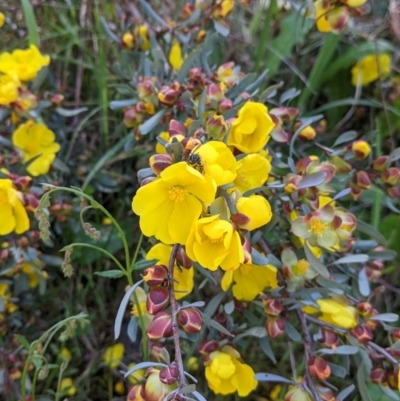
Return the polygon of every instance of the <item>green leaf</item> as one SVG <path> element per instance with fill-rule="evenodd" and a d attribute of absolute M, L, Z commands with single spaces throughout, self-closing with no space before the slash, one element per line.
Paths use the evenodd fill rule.
<path fill-rule="evenodd" d="M 134 268 L 136 270 L 142 270 L 148 267 L 152 266 L 156 264 L 158 260 L 156 259 L 152 259 L 148 260 L 142 260 L 138 262 L 135 263 Z"/>
<path fill-rule="evenodd" d="M 328 270 L 315 256 L 312 252 L 307 243 L 305 241 L 304 246 L 305 255 L 308 261 L 315 270 L 322 276 L 326 278 L 330 278 L 330 274 Z"/>
<path fill-rule="evenodd" d="M 356 229 L 361 232 L 365 234 L 376 241 L 379 244 L 386 247 L 387 243 L 385 237 L 384 239 L 383 235 L 370 225 L 366 223 L 361 220 L 357 220 L 357 225 Z"/>
<path fill-rule="evenodd" d="M 95 272 L 95 274 L 102 277 L 111 278 L 119 278 L 124 276 L 126 274 L 120 270 L 110 270 L 106 271 L 100 272 Z"/>
<path fill-rule="evenodd" d="M 110 109 L 113 110 L 119 110 L 133 105 L 137 103 L 137 99 L 127 99 L 123 100 L 115 100 L 110 102 L 109 105 Z"/>
<path fill-rule="evenodd" d="M 250 328 L 244 332 L 234 338 L 233 343 L 237 342 L 240 339 L 247 336 L 250 336 L 258 338 L 262 338 L 267 336 L 268 334 L 264 326 L 256 326 Z"/>
<path fill-rule="evenodd" d="M 370 396 L 369 392 L 366 385 L 366 379 L 367 377 L 365 371 L 366 367 L 363 359 L 363 362 L 359 365 L 357 373 L 357 381 L 358 389 L 363 401 L 373 401 Z"/>
<path fill-rule="evenodd" d="M 364 263 L 368 261 L 369 259 L 369 255 L 365 254 L 356 254 L 352 255 L 348 255 L 341 258 L 331 263 L 334 264 L 338 264 L 357 263 Z"/>
<path fill-rule="evenodd" d="M 293 384 L 293 381 L 281 376 L 273 374 L 267 373 L 256 373 L 255 376 L 256 380 L 263 382 L 273 382 L 282 383 Z"/>
<path fill-rule="evenodd" d="M 294 342 L 299 342 L 303 339 L 302 338 L 299 332 L 286 320 L 285 321 L 285 331 L 288 337 Z"/>
<path fill-rule="evenodd" d="M 209 327 L 216 329 L 216 330 L 221 332 L 228 336 L 233 337 L 235 336 L 229 332 L 226 328 L 219 323 L 212 319 L 207 315 L 204 313 L 199 312 L 202 314 L 203 323 Z"/>
<path fill-rule="evenodd" d="M 30 349 L 30 345 L 28 341 L 23 336 L 16 334 L 14 334 L 14 336 L 25 349 L 28 350 Z"/>
<path fill-rule="evenodd" d="M 111 30 L 107 22 L 103 16 L 100 17 L 100 22 L 102 27 L 109 38 L 116 43 L 119 44 L 121 43 L 121 39 Z"/>
<path fill-rule="evenodd" d="M 317 351 L 317 353 L 328 355 L 351 355 L 355 354 L 359 352 L 359 348 L 354 346 L 344 345 L 337 347 L 333 349 L 324 348 Z"/>
<path fill-rule="evenodd" d="M 354 384 L 352 384 L 350 385 L 341 391 L 340 392 L 337 396 L 337 401 L 343 401 L 353 392 L 355 388 Z"/>
<path fill-rule="evenodd" d="M 30 0 L 21 0 L 22 9 L 23 9 L 24 16 L 28 31 L 29 43 L 32 45 L 36 45 L 34 46 L 39 47 L 40 42 L 39 38 L 38 29 L 32 5 L 31 4 Z"/>
<path fill-rule="evenodd" d="M 269 340 L 267 336 L 266 337 L 260 338 L 259 345 L 260 343 L 261 348 L 265 354 L 269 357 L 274 364 L 278 363 L 277 362 L 277 361 L 274 354 Z"/>

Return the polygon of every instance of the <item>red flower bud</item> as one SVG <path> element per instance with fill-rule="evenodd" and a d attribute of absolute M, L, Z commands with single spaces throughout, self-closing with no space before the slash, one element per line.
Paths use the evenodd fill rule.
<path fill-rule="evenodd" d="M 168 274 L 167 269 L 164 265 L 155 265 L 145 269 L 143 273 L 143 278 L 149 287 L 153 288 L 162 285 Z"/>
<path fill-rule="evenodd" d="M 179 376 L 179 372 L 177 367 L 176 364 L 172 364 L 168 366 L 161 369 L 159 376 L 160 380 L 162 383 L 170 385 L 174 383 L 178 380 Z"/>
<path fill-rule="evenodd" d="M 146 381 L 145 388 L 145 395 L 144 399 L 147 401 L 160 401 L 164 400 L 169 393 L 176 389 L 177 384 L 164 384 L 160 379 L 160 371 L 155 369 L 151 369 Z"/>
<path fill-rule="evenodd" d="M 367 343 L 373 340 L 373 334 L 371 326 L 370 328 L 367 324 L 363 324 L 365 325 L 358 326 L 350 330 L 350 334 L 354 337 L 361 343 Z"/>
<path fill-rule="evenodd" d="M 53 107 L 60 107 L 62 103 L 64 100 L 64 95 L 60 94 L 55 94 L 51 97 L 50 101 Z"/>
<path fill-rule="evenodd" d="M 360 316 L 367 317 L 369 316 L 372 310 L 372 305 L 368 302 L 362 301 L 364 302 L 359 302 L 357 305 L 357 312 Z"/>
<path fill-rule="evenodd" d="M 397 167 L 392 167 L 382 172 L 381 175 L 382 181 L 387 184 L 393 186 L 397 185 L 400 181 L 400 169 L 396 168 Z"/>
<path fill-rule="evenodd" d="M 359 171 L 354 175 L 353 179 L 354 183 L 359 187 L 363 189 L 369 189 L 371 186 L 371 181 L 369 176 L 367 172 L 363 171 Z"/>
<path fill-rule="evenodd" d="M 207 99 L 209 103 L 212 100 L 219 102 L 223 99 L 224 99 L 224 94 L 219 85 L 215 83 L 211 83 L 207 88 Z"/>
<path fill-rule="evenodd" d="M 134 107 L 130 107 L 124 110 L 124 123 L 126 127 L 130 128 L 134 128 L 138 126 L 143 120 L 143 115 L 137 112 L 136 108 Z"/>
<path fill-rule="evenodd" d="M 282 303 L 278 300 L 270 298 L 270 299 L 263 300 L 264 310 L 267 315 L 274 316 L 279 316 L 283 309 Z"/>
<path fill-rule="evenodd" d="M 373 162 L 372 169 L 378 172 L 382 172 L 386 169 L 389 158 L 389 156 L 385 155 L 384 155 L 376 158 Z"/>
<path fill-rule="evenodd" d="M 203 355 L 207 355 L 217 350 L 218 350 L 219 346 L 218 342 L 214 340 L 206 340 L 200 345 L 199 349 L 199 353 Z"/>
<path fill-rule="evenodd" d="M 322 329 L 321 332 L 321 338 L 318 340 L 324 347 L 332 349 L 336 348 L 339 345 L 340 341 L 338 335 L 334 332 L 330 330 Z"/>
<path fill-rule="evenodd" d="M 144 386 L 142 385 L 134 385 L 130 390 L 127 396 L 127 400 L 125 401 L 144 401 Z"/>
<path fill-rule="evenodd" d="M 169 302 L 169 293 L 167 288 L 161 287 L 159 288 L 155 288 L 151 289 L 147 297 L 146 302 L 146 307 L 149 314 L 154 315 L 163 310 L 168 306 Z"/>
<path fill-rule="evenodd" d="M 182 93 L 180 87 L 175 88 L 171 85 L 172 86 L 168 86 L 164 85 L 166 86 L 162 86 L 157 96 L 162 105 L 166 107 L 170 107 L 174 105 Z"/>
<path fill-rule="evenodd" d="M 386 383 L 388 379 L 388 375 L 386 371 L 382 368 L 381 367 L 377 367 L 372 370 L 371 369 L 370 378 L 373 383 L 382 385 Z"/>
<path fill-rule="evenodd" d="M 400 199 L 400 188 L 398 187 L 388 187 L 390 188 L 385 188 L 387 189 L 387 193 L 389 197 L 396 199 Z"/>
<path fill-rule="evenodd" d="M 218 105 L 218 112 L 221 113 L 222 113 L 228 110 L 232 109 L 233 105 L 233 104 L 232 100 L 228 99 L 229 98 L 225 98 L 221 100 Z"/>
<path fill-rule="evenodd" d="M 32 178 L 28 176 L 18 176 L 13 174 L 8 177 L 13 181 L 13 186 L 19 191 L 27 190 L 27 189 L 31 187 L 32 183 Z"/>
<path fill-rule="evenodd" d="M 310 360 L 308 362 L 309 371 L 312 377 L 318 378 L 318 379 L 322 381 L 328 379 L 331 373 L 331 369 L 328 363 L 323 358 L 316 356 L 311 356 Z"/>
<path fill-rule="evenodd" d="M 186 134 L 186 127 L 180 122 L 176 120 L 172 119 L 169 124 L 168 132 L 169 132 L 171 138 L 175 136 L 185 136 Z"/>
<path fill-rule="evenodd" d="M 150 355 L 150 358 L 152 361 L 164 363 L 168 363 L 169 354 L 165 347 L 163 347 L 163 345 L 159 343 L 154 343 L 156 344 L 152 344 Z"/>
<path fill-rule="evenodd" d="M 269 113 L 272 116 L 273 115 L 285 122 L 293 121 L 297 116 L 299 113 L 299 109 L 292 107 L 278 107 L 270 110 Z"/>
<path fill-rule="evenodd" d="M 165 154 L 158 154 L 152 155 L 149 159 L 149 164 L 151 168 L 156 175 L 160 175 L 161 172 L 168 167 L 173 164 L 173 159 L 171 155 L 167 153 L 163 153 Z"/>
<path fill-rule="evenodd" d="M 285 328 L 286 325 L 284 320 L 278 317 L 279 318 L 270 318 L 270 316 L 267 320 L 265 327 L 267 331 L 269 336 L 272 338 L 277 338 L 284 334 Z"/>
<path fill-rule="evenodd" d="M 149 339 L 156 340 L 163 338 L 167 338 L 172 336 L 173 332 L 172 331 L 172 318 L 170 314 L 164 311 L 162 311 L 157 313 L 154 317 L 152 322 L 151 322 L 147 331 L 147 335 Z"/>
<path fill-rule="evenodd" d="M 152 176 L 148 177 L 147 177 L 140 181 L 140 185 L 143 186 L 152 182 L 156 180 L 156 177 Z"/>
<path fill-rule="evenodd" d="M 177 261 L 180 266 L 184 268 L 189 269 L 192 267 L 193 263 L 193 262 L 187 255 L 184 246 L 180 246 L 177 253 L 176 258 Z"/>
<path fill-rule="evenodd" d="M 182 326 L 183 330 L 187 332 L 192 334 L 197 333 L 201 330 L 203 321 L 202 322 L 202 317 L 200 313 L 196 309 L 190 308 L 186 308 L 179 311 L 177 317 L 178 323 Z"/>

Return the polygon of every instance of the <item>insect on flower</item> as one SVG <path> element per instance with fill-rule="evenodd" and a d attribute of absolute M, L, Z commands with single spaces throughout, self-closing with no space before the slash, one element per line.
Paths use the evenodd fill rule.
<path fill-rule="evenodd" d="M 204 165 L 200 154 L 194 152 L 202 145 L 198 144 L 200 145 L 195 146 L 186 158 L 184 159 L 187 163 L 189 165 L 202 174 L 204 174 Z"/>

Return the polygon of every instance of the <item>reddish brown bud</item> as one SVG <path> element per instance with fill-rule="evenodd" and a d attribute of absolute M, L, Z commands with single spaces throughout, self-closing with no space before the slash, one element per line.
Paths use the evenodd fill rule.
<path fill-rule="evenodd" d="M 39 205 L 39 200 L 36 194 L 32 193 L 23 194 L 23 199 L 25 206 L 25 208 L 29 211 L 34 212 L 37 208 Z"/>
<path fill-rule="evenodd" d="M 140 185 L 143 186 L 152 182 L 156 180 L 156 177 L 152 176 L 148 177 L 147 177 L 140 181 Z"/>
<path fill-rule="evenodd" d="M 170 385 L 176 382 L 179 377 L 179 372 L 177 367 L 176 364 L 172 364 L 168 366 L 161 369 L 159 376 L 160 380 L 162 383 Z"/>
<path fill-rule="evenodd" d="M 158 175 L 165 169 L 173 164 L 173 159 L 171 155 L 167 153 L 163 153 L 165 154 L 158 154 L 152 155 L 149 159 L 149 164 L 151 168 L 156 175 Z"/>
<path fill-rule="evenodd" d="M 274 318 L 268 317 L 267 321 L 266 322 L 265 327 L 267 331 L 269 336 L 272 338 L 277 338 L 284 334 L 286 325 L 284 320 L 278 317 L 279 318 Z"/>
<path fill-rule="evenodd" d="M 159 288 L 155 288 L 151 289 L 147 297 L 146 302 L 146 307 L 149 314 L 154 315 L 163 310 L 168 306 L 169 302 L 169 293 L 167 288 L 161 287 Z"/>
<path fill-rule="evenodd" d="M 336 348 L 339 345 L 340 341 L 338 335 L 334 332 L 330 330 L 322 329 L 321 332 L 321 338 L 318 340 L 324 347 L 332 349 Z"/>
<path fill-rule="evenodd" d="M 359 302 L 357 305 L 357 313 L 361 316 L 365 317 L 369 316 L 371 312 L 373 307 L 372 306 L 369 302 Z"/>
<path fill-rule="evenodd" d="M 227 133 L 228 127 L 223 117 L 224 116 L 217 115 L 209 118 L 206 123 L 206 127 L 205 127 L 207 132 L 212 139 L 221 140 L 223 139 L 226 133 Z"/>
<path fill-rule="evenodd" d="M 182 92 L 182 87 L 177 81 L 169 86 L 163 85 L 157 95 L 159 100 L 162 104 L 162 105 L 166 107 L 170 107 L 173 106 L 180 96 Z"/>
<path fill-rule="evenodd" d="M 162 285 L 168 274 L 167 269 L 164 265 L 155 265 L 145 269 L 143 273 L 143 278 L 149 287 L 153 288 Z"/>
<path fill-rule="evenodd" d="M 185 4 L 182 9 L 179 15 L 181 19 L 188 19 L 192 14 L 195 10 L 195 8 L 194 4 L 189 3 L 185 3 Z"/>
<path fill-rule="evenodd" d="M 317 378 L 322 381 L 328 379 L 331 373 L 331 369 L 328 363 L 323 358 L 316 356 L 311 356 L 311 357 L 308 362 L 309 370 L 311 376 Z"/>
<path fill-rule="evenodd" d="M 392 372 L 388 372 L 388 380 L 387 380 L 389 387 L 395 390 L 398 390 L 399 386 L 399 371 L 390 371 Z"/>
<path fill-rule="evenodd" d="M 229 98 L 225 98 L 221 100 L 218 105 L 218 112 L 222 113 L 228 110 L 232 109 L 233 105 L 233 104 L 232 100 L 228 99 Z"/>
<path fill-rule="evenodd" d="M 373 340 L 373 335 L 372 328 L 366 324 L 360 326 L 359 326 L 358 326 L 350 330 L 350 334 L 354 337 L 361 343 L 367 343 Z"/>
<path fill-rule="evenodd" d="M 211 340 L 206 340 L 200 345 L 199 349 L 199 353 L 203 355 L 207 355 L 217 350 L 218 350 L 219 346 L 217 341 Z"/>
<path fill-rule="evenodd" d="M 274 316 L 279 316 L 283 309 L 282 303 L 279 301 L 275 299 L 269 298 L 271 299 L 263 300 L 264 310 L 267 315 Z"/>
<path fill-rule="evenodd" d="M 400 169 L 396 168 L 397 167 L 392 167 L 382 172 L 381 175 L 382 181 L 387 184 L 393 186 L 397 185 L 400 181 Z"/>
<path fill-rule="evenodd" d="M 278 107 L 270 110 L 269 113 L 272 116 L 273 115 L 285 122 L 292 121 L 296 118 L 299 113 L 299 109 L 292 107 Z"/>
<path fill-rule="evenodd" d="M 369 176 L 367 172 L 363 171 L 359 171 L 354 175 L 353 179 L 354 183 L 359 187 L 363 189 L 369 189 L 371 186 L 371 181 Z"/>
<path fill-rule="evenodd" d="M 219 85 L 215 83 L 211 83 L 207 88 L 207 97 L 209 102 L 212 100 L 219 102 L 223 99 L 224 99 L 224 94 Z"/>
<path fill-rule="evenodd" d="M 239 227 L 244 226 L 250 222 L 250 218 L 245 215 L 241 213 L 231 214 L 231 221 L 235 224 L 239 226 Z"/>
<path fill-rule="evenodd" d="M 50 101 L 53 107 L 60 107 L 62 103 L 64 100 L 64 95 L 60 94 L 55 94 L 51 97 Z"/>
<path fill-rule="evenodd" d="M 186 134 L 186 129 L 184 125 L 180 122 L 176 120 L 172 119 L 169 124 L 168 132 L 169 132 L 171 138 L 175 136 L 185 136 Z"/>
<path fill-rule="evenodd" d="M 317 392 L 321 399 L 321 401 L 336 401 L 336 399 L 331 389 L 326 387 L 318 386 L 316 386 Z"/>
<path fill-rule="evenodd" d="M 145 78 L 145 79 L 137 83 L 136 88 L 138 95 L 139 99 L 146 101 L 148 101 L 150 96 L 153 94 L 153 90 L 154 86 L 153 82 L 148 78 Z"/>
<path fill-rule="evenodd" d="M 176 258 L 177 261 L 180 266 L 184 268 L 189 269 L 192 267 L 193 263 L 193 262 L 187 255 L 184 246 L 180 246 L 177 253 Z"/>
<path fill-rule="evenodd" d="M 169 354 L 165 347 L 163 347 L 163 345 L 159 343 L 153 343 L 151 348 L 150 355 L 150 359 L 153 361 L 164 363 L 169 363 L 167 359 L 165 358 L 169 358 Z"/>
<path fill-rule="evenodd" d="M 130 128 L 134 128 L 138 126 L 143 120 L 143 115 L 137 112 L 136 108 L 134 107 L 128 107 L 124 112 L 124 123 L 126 127 Z"/>
<path fill-rule="evenodd" d="M 26 190 L 30 188 L 32 184 L 32 178 L 28 176 L 20 176 L 12 175 L 14 176 L 9 178 L 13 181 L 13 183 L 14 187 L 19 191 L 21 191 Z"/>
<path fill-rule="evenodd" d="M 389 158 L 389 156 L 385 155 L 384 155 L 376 158 L 373 162 L 372 169 L 378 172 L 382 172 L 386 169 Z"/>
<path fill-rule="evenodd" d="M 394 199 L 400 199 L 400 188 L 396 186 L 397 187 L 391 187 L 387 188 L 386 187 L 388 196 Z"/>
<path fill-rule="evenodd" d="M 151 369 L 150 373 L 147 378 L 145 386 L 145 395 L 144 399 L 147 401 L 160 401 L 164 400 L 167 395 L 177 388 L 177 384 L 164 384 L 160 379 L 160 371 L 155 369 Z"/>
<path fill-rule="evenodd" d="M 186 308 L 179 311 L 177 317 L 178 322 L 185 332 L 193 334 L 197 333 L 201 330 L 203 321 L 202 322 L 202 317 L 200 313 L 196 309 L 190 308 Z"/>
<path fill-rule="evenodd" d="M 162 311 L 157 313 L 154 317 L 152 322 L 151 322 L 147 331 L 147 335 L 149 339 L 156 340 L 163 338 L 167 338 L 172 336 L 173 332 L 172 331 L 172 318 L 170 314 L 164 311 Z"/>
<path fill-rule="evenodd" d="M 134 385 L 130 390 L 127 396 L 127 401 L 144 401 L 144 386 L 142 385 Z"/>

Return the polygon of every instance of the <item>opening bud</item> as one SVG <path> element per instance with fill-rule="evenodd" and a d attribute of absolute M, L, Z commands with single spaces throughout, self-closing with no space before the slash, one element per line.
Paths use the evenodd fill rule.
<path fill-rule="evenodd" d="M 318 379 L 322 381 L 326 380 L 330 376 L 331 372 L 331 369 L 328 363 L 323 358 L 316 356 L 311 356 L 310 360 L 308 361 L 309 371 L 312 377 L 318 378 Z"/>
<path fill-rule="evenodd" d="M 361 343 L 367 343 L 373 340 L 373 335 L 372 328 L 366 324 L 360 326 L 359 326 L 358 326 L 350 330 L 350 334 L 354 337 Z"/>
<path fill-rule="evenodd" d="M 184 125 L 180 122 L 176 120 L 172 119 L 169 124 L 168 132 L 169 132 L 171 138 L 175 136 L 183 136 L 183 138 L 186 134 L 186 129 Z"/>
<path fill-rule="evenodd" d="M 294 386 L 287 392 L 284 398 L 284 401 L 313 401 L 313 399 L 309 393 L 304 389 L 302 387 L 298 387 Z"/>
<path fill-rule="evenodd" d="M 360 316 L 365 317 L 371 316 L 370 315 L 373 308 L 371 304 L 368 302 L 363 301 L 358 303 L 356 309 L 357 307 L 357 312 Z"/>
<path fill-rule="evenodd" d="M 355 184 L 359 187 L 363 189 L 369 189 L 371 186 L 371 181 L 369 176 L 367 172 L 363 171 L 358 171 L 353 178 Z"/>
<path fill-rule="evenodd" d="M 267 315 L 274 316 L 279 316 L 283 309 L 283 307 L 281 302 L 275 299 L 270 298 L 270 299 L 263 300 L 264 310 Z"/>
<path fill-rule="evenodd" d="M 397 185 L 400 181 L 400 171 L 397 167 L 393 167 L 386 170 L 381 173 L 381 177 L 384 183 L 393 186 Z"/>
<path fill-rule="evenodd" d="M 269 336 L 272 338 L 277 338 L 284 334 L 286 325 L 284 320 L 278 317 L 279 318 L 273 318 L 269 317 L 266 322 L 265 327 L 267 331 Z"/>
<path fill-rule="evenodd" d="M 352 150 L 354 154 L 356 160 L 362 160 L 368 157 L 371 152 L 371 148 L 369 144 L 366 141 L 362 140 L 358 140 L 353 142 L 352 146 Z"/>
<path fill-rule="evenodd" d="M 177 253 L 176 258 L 177 261 L 180 266 L 184 268 L 189 269 L 192 267 L 193 263 L 193 261 L 188 257 L 184 246 L 180 246 Z"/>
<path fill-rule="evenodd" d="M 176 364 L 172 364 L 169 366 L 165 367 L 161 369 L 159 376 L 161 382 L 165 384 L 170 385 L 174 383 L 178 380 L 179 376 L 179 372 Z"/>
<path fill-rule="evenodd" d="M 158 154 L 152 155 L 149 159 L 149 164 L 151 168 L 156 175 L 158 175 L 166 168 L 173 164 L 173 159 L 171 155 L 167 153 L 163 153 L 165 154 Z"/>
<path fill-rule="evenodd" d="M 168 289 L 163 287 L 158 287 L 160 288 L 155 288 L 151 289 L 147 297 L 146 302 L 146 307 L 149 314 L 154 315 L 163 310 L 168 306 L 169 302 L 169 294 Z"/>
<path fill-rule="evenodd" d="M 373 162 L 372 169 L 378 172 L 382 172 L 386 169 L 389 158 L 389 156 L 385 155 L 384 155 L 376 158 Z"/>
<path fill-rule="evenodd" d="M 338 335 L 334 332 L 330 330 L 322 329 L 321 332 L 321 337 L 319 341 L 324 347 L 332 349 L 336 348 L 339 344 L 340 343 Z"/>
<path fill-rule="evenodd" d="M 161 311 L 156 314 L 153 319 L 148 328 L 147 333 L 148 338 L 154 340 L 158 340 L 158 339 L 171 337 L 173 333 L 172 330 L 172 318 L 170 314 L 164 311 Z"/>
<path fill-rule="evenodd" d="M 163 265 L 155 265 L 145 269 L 143 273 L 143 278 L 149 287 L 153 288 L 162 285 L 167 277 L 168 271 L 167 273 L 167 268 Z"/>
<path fill-rule="evenodd" d="M 200 354 L 205 355 L 207 355 L 217 350 L 218 350 L 219 346 L 218 342 L 214 340 L 205 340 L 200 346 L 198 350 Z"/>
<path fill-rule="evenodd" d="M 227 125 L 222 115 L 217 115 L 209 118 L 206 123 L 206 130 L 210 137 L 217 140 L 222 140 L 224 137 L 228 129 Z"/>
<path fill-rule="evenodd" d="M 144 386 L 142 385 L 134 385 L 130 390 L 127 396 L 127 401 L 144 401 Z"/>
<path fill-rule="evenodd" d="M 164 384 L 160 379 L 160 370 L 153 369 L 147 378 L 145 386 L 145 395 L 144 399 L 147 401 L 159 401 L 164 400 L 169 393 L 176 389 L 177 384 Z"/>
<path fill-rule="evenodd" d="M 188 333 L 194 334 L 199 332 L 202 327 L 202 317 L 200 313 L 196 309 L 190 308 L 186 308 L 179 311 L 177 317 L 178 322 L 184 330 Z"/>

